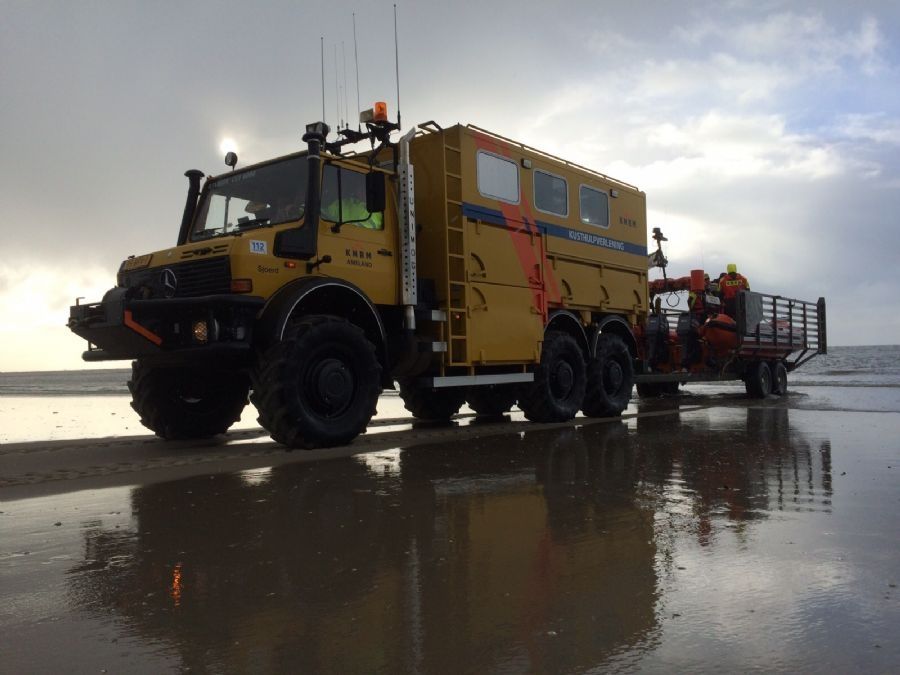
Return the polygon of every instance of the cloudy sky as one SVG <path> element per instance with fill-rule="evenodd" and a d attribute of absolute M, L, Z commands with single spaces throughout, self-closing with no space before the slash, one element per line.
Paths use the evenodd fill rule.
<path fill-rule="evenodd" d="M 647 192 L 649 227 L 661 227 L 669 238 L 670 272 L 679 275 L 699 266 L 717 272 L 734 260 L 756 289 L 805 299 L 828 298 L 830 344 L 900 344 L 900 2 L 793 2 L 770 0 L 702 2 L 575 2 L 467 1 L 399 3 L 401 98 L 404 127 L 427 120 L 474 123 L 636 184 Z M 235 139 L 242 164 L 301 149 L 302 125 L 321 117 L 319 36 L 326 37 L 327 121 L 336 118 L 334 56 L 337 49 L 340 90 L 346 53 L 351 119 L 355 105 L 351 12 L 357 12 L 362 108 L 384 98 L 396 110 L 391 2 L 65 2 L 0 0 L 0 207 L 3 213 L 0 265 L 0 370 L 79 368 L 83 343 L 63 326 L 75 296 L 96 300 L 112 285 L 121 258 L 175 244 L 187 183 L 184 170 L 222 171 L 222 139 Z"/>

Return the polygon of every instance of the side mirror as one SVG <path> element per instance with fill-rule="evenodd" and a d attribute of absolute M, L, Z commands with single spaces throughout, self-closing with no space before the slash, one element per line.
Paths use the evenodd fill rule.
<path fill-rule="evenodd" d="M 386 207 L 386 199 L 385 176 L 382 172 L 372 171 L 366 175 L 366 208 L 368 212 L 373 213 L 383 212 Z"/>

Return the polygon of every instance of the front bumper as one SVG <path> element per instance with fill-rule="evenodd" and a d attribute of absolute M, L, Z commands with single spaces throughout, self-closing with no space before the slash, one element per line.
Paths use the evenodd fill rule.
<path fill-rule="evenodd" d="M 68 326 L 73 332 L 87 340 L 90 348 L 81 355 L 86 362 L 139 358 L 156 361 L 176 363 L 201 359 L 246 359 L 250 353 L 255 319 L 265 302 L 261 297 L 228 294 L 183 298 L 136 300 L 127 298 L 127 288 L 114 288 L 107 292 L 101 302 L 71 306 Z M 193 336 L 193 324 L 199 321 L 206 322 L 208 339 L 201 343 Z"/>

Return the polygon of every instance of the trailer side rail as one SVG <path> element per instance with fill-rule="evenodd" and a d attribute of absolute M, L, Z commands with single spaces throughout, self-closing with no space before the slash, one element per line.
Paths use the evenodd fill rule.
<path fill-rule="evenodd" d="M 815 303 L 782 296 L 746 291 L 738 294 L 737 311 L 738 355 L 745 358 L 775 357 L 784 358 L 789 371 L 795 369 L 817 355 L 827 353 L 825 302 L 821 297 Z"/>

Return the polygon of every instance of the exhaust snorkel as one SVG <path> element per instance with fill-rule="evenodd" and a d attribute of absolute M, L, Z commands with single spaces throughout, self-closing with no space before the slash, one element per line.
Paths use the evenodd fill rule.
<path fill-rule="evenodd" d="M 180 228 L 177 241 L 177 245 L 182 245 L 186 243 L 190 228 L 196 208 L 200 191 L 200 181 L 204 174 L 201 170 L 187 170 L 184 175 L 189 179 L 189 187 Z"/>

